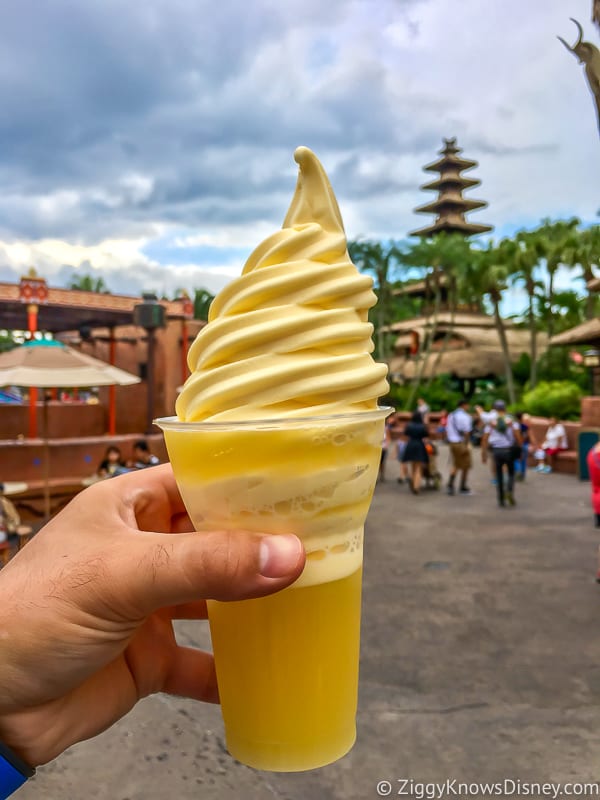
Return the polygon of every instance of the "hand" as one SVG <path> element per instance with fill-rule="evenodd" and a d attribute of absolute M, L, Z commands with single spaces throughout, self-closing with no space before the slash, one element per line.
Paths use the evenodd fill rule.
<path fill-rule="evenodd" d="M 194 533 L 168 464 L 95 484 L 77 496 L 0 573 L 0 739 L 32 766 L 47 762 L 75 742 L 97 735 L 127 713 L 141 697 L 160 691 L 212 702 L 219 702 L 212 655 L 176 645 L 172 619 L 204 619 L 207 611 L 203 598 L 230 600 L 267 595 L 292 583 L 302 571 L 305 555 L 300 541 L 292 535 L 273 536 L 239 531 Z"/>

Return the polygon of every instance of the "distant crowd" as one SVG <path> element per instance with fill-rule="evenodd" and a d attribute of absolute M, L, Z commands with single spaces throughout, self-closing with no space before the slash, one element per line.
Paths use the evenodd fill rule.
<path fill-rule="evenodd" d="M 444 484 L 448 495 L 470 495 L 469 476 L 472 466 L 472 448 L 480 445 L 482 461 L 491 465 L 491 480 L 496 486 L 498 504 L 502 507 L 515 505 L 515 480 L 525 480 L 530 457 L 535 463 L 535 471 L 543 473 L 553 472 L 557 455 L 568 448 L 565 426 L 556 418 L 551 418 L 543 439 L 539 442 L 534 438 L 529 415 L 524 412 L 508 414 L 504 400 L 496 400 L 488 411 L 463 397 L 452 412 L 443 409 L 436 423 L 432 422 L 430 410 L 424 399 L 420 398 L 409 422 L 403 423 L 398 413 L 394 412 L 387 418 L 378 479 L 384 480 L 387 460 L 393 458 L 399 462 L 398 483 L 407 485 L 413 494 L 419 494 L 423 488 L 440 489 Z M 448 445 L 450 456 L 450 469 L 445 481 L 438 468 L 439 443 Z"/>

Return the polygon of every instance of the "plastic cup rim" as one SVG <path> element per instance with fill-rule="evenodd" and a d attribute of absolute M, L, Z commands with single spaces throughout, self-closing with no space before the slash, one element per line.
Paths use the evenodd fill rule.
<path fill-rule="evenodd" d="M 362 419 L 363 420 L 377 420 L 389 416 L 395 409 L 390 406 L 379 406 L 375 409 L 347 412 L 338 414 L 301 417 L 286 417 L 257 419 L 238 421 L 234 420 L 228 421 L 194 421 L 190 422 L 179 420 L 176 415 L 154 419 L 152 423 L 163 430 L 174 430 L 178 429 L 193 430 L 216 430 L 220 429 L 270 427 L 274 426 L 299 427 L 306 425 L 323 424 Z"/>

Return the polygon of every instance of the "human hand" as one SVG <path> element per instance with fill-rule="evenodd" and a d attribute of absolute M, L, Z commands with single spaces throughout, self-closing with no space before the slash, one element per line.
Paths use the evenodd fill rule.
<path fill-rule="evenodd" d="M 175 619 L 206 619 L 205 598 L 235 600 L 268 594 L 284 588 L 298 577 L 305 563 L 301 542 L 292 535 L 263 535 L 241 531 L 194 533 L 169 465 L 162 465 L 95 484 L 77 496 L 60 514 L 50 521 L 0 573 L 0 739 L 32 767 L 47 762 L 74 743 L 98 734 L 127 713 L 141 697 L 160 691 L 212 702 L 219 702 L 212 654 L 177 645 L 171 621 Z"/>

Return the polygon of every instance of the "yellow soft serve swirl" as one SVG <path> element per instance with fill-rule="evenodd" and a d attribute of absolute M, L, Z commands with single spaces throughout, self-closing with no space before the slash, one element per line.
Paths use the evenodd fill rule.
<path fill-rule="evenodd" d="M 175 405 L 178 418 L 183 421 L 237 421 L 334 414 L 376 408 L 377 398 L 387 393 L 386 366 L 373 361 L 372 325 L 367 321 L 368 310 L 377 302 L 370 277 L 360 274 L 350 260 L 342 220 L 335 196 L 321 163 L 308 148 L 299 147 L 293 155 L 300 167 L 296 190 L 282 229 L 263 241 L 248 258 L 241 275 L 216 296 L 211 307 L 207 323 L 190 348 L 187 361 L 191 373 Z"/>

